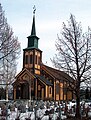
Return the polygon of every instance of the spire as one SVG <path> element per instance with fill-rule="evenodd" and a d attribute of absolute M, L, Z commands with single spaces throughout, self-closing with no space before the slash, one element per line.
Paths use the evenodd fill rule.
<path fill-rule="evenodd" d="M 28 50 L 30 48 L 38 48 L 38 41 L 39 39 L 36 35 L 35 22 L 35 13 L 36 9 L 34 5 L 33 10 L 33 20 L 31 32 L 31 35 L 27 37 L 28 39 L 28 48 L 27 46 Z"/>
<path fill-rule="evenodd" d="M 35 13 L 36 9 L 34 4 L 33 11 L 33 21 L 32 26 L 31 35 L 36 36 L 36 32 L 35 25 Z"/>

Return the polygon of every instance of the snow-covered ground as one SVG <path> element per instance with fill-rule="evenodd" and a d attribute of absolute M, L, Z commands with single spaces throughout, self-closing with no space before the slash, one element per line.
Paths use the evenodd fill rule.
<path fill-rule="evenodd" d="M 30 110 L 28 108 L 28 103 L 27 105 L 25 101 L 21 102 L 17 101 L 19 102 L 12 102 L 8 103 L 7 108 L 8 110 L 7 114 L 8 113 L 7 117 L 8 115 L 8 120 L 15 120 L 19 115 L 20 120 L 25 120 L 25 118 L 29 118 L 30 116 L 31 120 L 35 120 L 35 115 L 37 119 L 38 117 L 42 119 L 40 120 L 49 120 L 49 116 L 53 119 L 51 120 L 56 120 L 60 113 L 60 115 L 62 120 L 68 117 L 66 115 L 65 112 L 65 105 L 67 105 L 69 114 L 75 116 L 75 107 L 72 106 L 76 106 L 76 102 L 75 101 L 71 101 L 67 103 L 66 104 L 62 102 L 63 103 L 58 104 L 56 101 L 56 103 L 52 102 L 46 102 L 48 101 L 44 102 L 42 101 L 38 102 L 40 101 L 37 102 L 33 101 L 31 106 L 34 108 Z M 85 106 L 86 108 L 89 107 L 88 117 L 89 116 L 91 116 L 91 105 L 90 101 L 88 105 L 86 102 Z M 6 106 L 1 107 L 3 106 L 2 105 L 1 103 L 0 106 L 1 104 L 0 109 L 0 120 L 2 120 L 3 116 L 1 116 L 2 112 L 2 108 L 7 107 Z M 83 110 L 83 106 L 81 106 L 81 113 Z M 3 117 L 6 118 L 6 115 Z M 6 105 L 4 102 L 3 104 Z M 60 105 L 60 110 L 59 108 Z M 5 108 L 4 110 L 6 110 Z M 47 114 L 46 112 L 47 110 Z"/>
<path fill-rule="evenodd" d="M 25 120 L 25 118 L 29 118 L 31 115 L 31 120 L 35 120 L 35 111 L 31 112 L 26 111 L 25 113 L 20 113 L 17 109 L 14 111 L 10 111 L 8 108 L 8 120 L 15 120 L 15 117 L 16 119 L 19 115 L 20 120 Z M 40 117 L 41 119 L 42 120 L 49 120 L 49 115 L 45 115 L 45 111 L 50 109 L 38 109 L 36 113 L 36 118 Z M 50 114 L 50 117 L 53 119 L 51 120 L 56 120 L 58 115 L 58 113 L 56 112 L 52 113 L 54 114 Z M 65 119 L 66 117 L 64 114 L 63 116 L 61 111 L 61 119 Z M 6 115 L 5 117 L 1 117 L 0 120 L 3 118 L 6 118 Z"/>

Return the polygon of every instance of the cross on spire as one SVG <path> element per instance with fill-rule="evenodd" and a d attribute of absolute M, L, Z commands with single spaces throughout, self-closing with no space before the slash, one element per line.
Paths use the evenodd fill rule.
<path fill-rule="evenodd" d="M 34 4 L 33 10 L 33 14 L 35 14 L 36 8 Z"/>
<path fill-rule="evenodd" d="M 38 49 L 38 39 L 40 39 L 36 36 L 36 32 L 35 21 L 35 13 L 36 9 L 34 4 L 33 11 L 33 20 L 32 25 L 31 34 L 32 35 L 28 36 L 28 48 L 34 48 Z"/>

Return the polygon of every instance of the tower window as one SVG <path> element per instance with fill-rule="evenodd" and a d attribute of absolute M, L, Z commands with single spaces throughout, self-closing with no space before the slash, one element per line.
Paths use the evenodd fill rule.
<path fill-rule="evenodd" d="M 25 64 L 28 64 L 28 55 L 26 55 L 25 58 Z"/>
<path fill-rule="evenodd" d="M 30 55 L 30 64 L 34 63 L 33 62 L 33 55 Z"/>
<path fill-rule="evenodd" d="M 37 54 L 35 57 L 35 64 L 37 64 Z"/>
<path fill-rule="evenodd" d="M 40 65 L 40 55 L 38 58 L 38 65 Z"/>

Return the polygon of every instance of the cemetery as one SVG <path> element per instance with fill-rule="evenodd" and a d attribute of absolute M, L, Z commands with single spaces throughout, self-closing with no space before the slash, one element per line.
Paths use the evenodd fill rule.
<path fill-rule="evenodd" d="M 42 101 L 44 100 L 36 101 L 31 101 L 31 105 L 30 106 L 30 101 L 25 100 L 11 101 L 2 100 L 1 102 L 0 100 L 0 120 L 70 120 L 75 118 L 76 108 L 76 103 L 71 101 L 67 102 L 59 101 L 61 102 L 57 101 Z M 90 120 L 91 118 L 91 100 L 89 103 L 85 103 L 83 100 L 80 104 L 81 116 L 80 120 Z"/>

